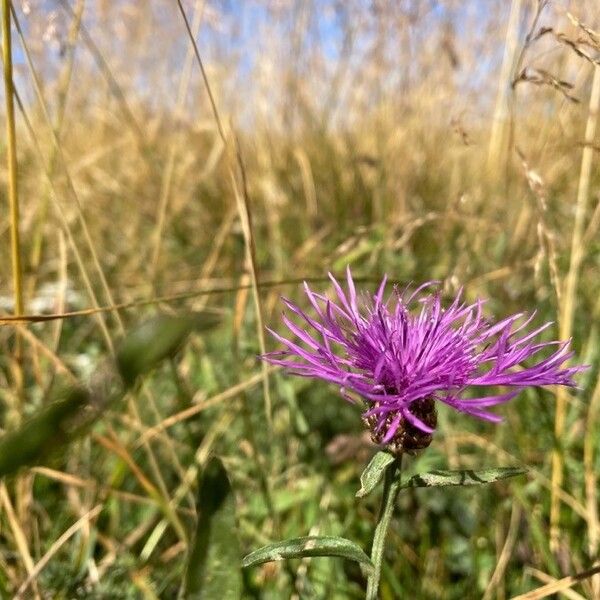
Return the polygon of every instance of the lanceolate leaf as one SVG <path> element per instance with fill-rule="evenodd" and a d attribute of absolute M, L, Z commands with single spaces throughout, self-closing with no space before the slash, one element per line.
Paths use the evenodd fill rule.
<path fill-rule="evenodd" d="M 361 488 L 356 494 L 357 497 L 363 497 L 372 492 L 382 479 L 386 469 L 394 460 L 394 456 L 387 452 L 379 451 L 373 457 L 361 475 L 360 480 L 361 484 Z"/>
<path fill-rule="evenodd" d="M 43 464 L 55 453 L 59 451 L 80 433 L 78 414 L 89 401 L 89 392 L 82 387 L 70 387 L 61 391 L 58 398 L 44 407 L 22 424 L 19 429 L 7 433 L 0 437 L 0 477 L 8 475 L 22 467 Z"/>
<path fill-rule="evenodd" d="M 201 476 L 198 497 L 198 508 L 199 518 L 194 542 L 189 555 L 185 583 L 184 599 L 189 600 L 238 600 L 242 593 L 242 578 L 240 564 L 240 547 L 238 538 L 235 511 L 235 502 L 231 486 L 224 467 L 217 457 L 211 459 Z"/>
<path fill-rule="evenodd" d="M 132 385 L 138 376 L 148 371 L 162 360 L 171 356 L 176 352 L 192 329 L 202 330 L 217 325 L 218 319 L 211 313 L 197 313 L 181 317 L 161 316 L 146 322 L 131 332 L 124 340 L 117 354 L 118 376 L 113 365 L 103 367 L 96 372 L 87 386 L 73 385 L 59 390 L 51 401 L 23 423 L 18 429 L 0 436 L 0 477 L 6 476 L 25 466 L 46 464 L 67 445 L 87 431 L 95 421 L 103 415 L 106 408 L 123 397 L 124 391 L 122 380 L 128 385 Z"/>
<path fill-rule="evenodd" d="M 247 555 L 242 562 L 242 567 L 249 567 L 268 562 L 288 559 L 310 557 L 339 557 L 355 561 L 370 570 L 372 566 L 371 560 L 356 543 L 344 538 L 328 536 L 308 536 L 286 540 L 263 547 Z"/>
<path fill-rule="evenodd" d="M 501 467 L 481 470 L 438 470 L 415 475 L 409 478 L 406 482 L 402 483 L 401 488 L 420 487 L 466 486 L 489 484 L 501 480 L 524 474 L 528 471 L 520 467 Z"/>
<path fill-rule="evenodd" d="M 127 385 L 132 385 L 138 377 L 148 372 L 163 360 L 172 357 L 179 349 L 191 331 L 196 330 L 205 330 L 213 327 L 219 323 L 219 317 L 211 313 L 198 313 L 178 316 L 161 315 L 146 321 L 132 330 L 121 343 L 117 353 L 117 363 L 120 374 Z"/>

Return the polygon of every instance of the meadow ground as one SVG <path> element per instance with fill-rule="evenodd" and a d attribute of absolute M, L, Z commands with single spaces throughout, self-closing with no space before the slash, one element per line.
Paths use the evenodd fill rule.
<path fill-rule="evenodd" d="M 275 2 L 57 0 L 11 3 L 17 179 L 10 165 L 11 149 L 2 141 L 2 214 L 13 215 L 0 221 L 0 301 L 3 314 L 78 314 L 36 323 L 5 321 L 0 330 L 0 425 L 5 435 L 45 406 L 61 381 L 86 380 L 111 356 L 125 332 L 148 316 L 212 309 L 220 325 L 192 335 L 177 355 L 150 373 L 123 401 L 107 408 L 91 429 L 56 453 L 0 482 L 0 596 L 30 598 L 177 598 L 200 513 L 196 480 L 211 454 L 222 457 L 235 494 L 241 554 L 278 539 L 312 534 L 346 536 L 368 551 L 377 517 L 380 492 L 358 500 L 359 475 L 373 452 L 357 408 L 343 401 L 333 385 L 286 375 L 259 362 L 258 355 L 277 346 L 264 327 L 281 331 L 281 294 L 306 307 L 301 281 L 330 294 L 327 271 L 342 275 L 349 264 L 362 289 L 374 290 L 384 272 L 397 284 L 438 280 L 447 299 L 463 286 L 466 299 L 489 298 L 484 310 L 491 318 L 536 310 L 535 323 L 553 322 L 543 339 L 573 339 L 574 363 L 588 364 L 576 390 L 530 389 L 496 411 L 506 419 L 499 426 L 440 408 L 438 429 L 430 448 L 405 463 L 409 471 L 525 465 L 528 475 L 480 487 L 405 490 L 400 496 L 383 566 L 381 598 L 542 598 L 555 592 L 526 593 L 558 580 L 560 598 L 600 598 L 600 574 L 563 581 L 596 565 L 600 541 L 599 496 L 600 177 L 599 173 L 600 29 L 596 0 L 514 0 L 510 2 L 282 0 Z M 332 557 L 269 563 L 243 571 L 248 598 L 364 598 L 365 580 L 357 564 Z M 17 224 L 21 239 L 11 256 L 11 232 Z M 13 284 L 15 256 L 19 255 L 21 278 Z M 17 191 L 20 214 L 8 208 Z M 2 118 L 10 135 L 10 110 Z"/>

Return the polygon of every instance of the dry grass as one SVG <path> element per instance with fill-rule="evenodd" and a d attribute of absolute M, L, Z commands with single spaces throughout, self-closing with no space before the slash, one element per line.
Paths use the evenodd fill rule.
<path fill-rule="evenodd" d="M 598 577 L 566 579 L 593 566 L 598 552 L 598 466 L 600 194 L 597 133 L 600 27 L 595 0 L 493 3 L 484 10 L 480 2 L 336 2 L 329 0 L 227 3 L 199 0 L 180 3 L 197 43 L 196 54 L 176 2 L 57 0 L 39 9 L 37 3 L 14 2 L 14 37 L 20 241 L 25 314 L 74 314 L 17 327 L 7 318 L 0 329 L 2 429 L 11 428 L 11 406 L 29 415 L 43 404 L 54 381 L 70 373 L 85 380 L 132 323 L 152 311 L 215 306 L 229 316 L 215 334 L 194 338 L 175 363 L 148 378 L 123 413 L 112 412 L 52 468 L 38 468 L 2 485 L 0 512 L 0 597 L 26 588 L 43 597 L 175 597 L 194 520 L 193 476 L 212 450 L 224 456 L 239 494 L 239 514 L 244 550 L 255 548 L 276 534 L 341 533 L 367 544 L 377 505 L 353 500 L 360 463 L 331 461 L 324 449 L 344 433 L 360 434 L 360 420 L 325 387 L 287 379 L 258 365 L 263 325 L 278 322 L 278 294 L 297 295 L 299 277 L 319 277 L 350 265 L 371 284 L 384 271 L 397 281 L 440 279 L 448 292 L 464 284 L 467 297 L 487 296 L 492 315 L 537 308 L 539 320 L 558 321 L 554 335 L 573 336 L 577 359 L 592 365 L 576 393 L 528 392 L 504 411 L 508 424 L 496 428 L 443 415 L 441 431 L 419 465 L 445 467 L 524 463 L 533 468 L 528 481 L 495 487 L 479 495 L 406 495 L 400 505 L 411 517 L 391 534 L 399 546 L 383 575 L 382 597 L 508 598 L 547 583 L 567 597 L 599 597 Z M 281 569 L 265 569 L 247 576 L 254 597 L 279 598 L 304 590 L 323 598 L 361 598 L 360 575 L 328 561 L 307 561 L 292 577 Z M 0 304 L 5 313 L 21 312 L 13 294 L 9 221 L 0 222 Z M 22 374 L 14 351 L 17 334 L 22 344 Z M 8 190 L 11 170 L 1 167 L 0 184 Z"/>

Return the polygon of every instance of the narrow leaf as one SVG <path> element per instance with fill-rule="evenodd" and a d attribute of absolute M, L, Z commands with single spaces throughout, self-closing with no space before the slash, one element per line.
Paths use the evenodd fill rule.
<path fill-rule="evenodd" d="M 375 454 L 362 473 L 360 478 L 361 486 L 355 497 L 363 497 L 372 492 L 382 479 L 386 469 L 394 460 L 394 456 L 387 452 L 380 451 Z"/>
<path fill-rule="evenodd" d="M 500 467 L 481 470 L 472 470 L 468 469 L 452 471 L 448 470 L 438 470 L 415 475 L 409 478 L 406 482 L 402 483 L 401 488 L 420 487 L 465 486 L 480 485 L 492 483 L 501 480 L 524 474 L 528 471 L 520 467 Z"/>
<path fill-rule="evenodd" d="M 345 538 L 328 536 L 308 536 L 297 538 L 289 539 L 263 547 L 247 555 L 242 561 L 242 567 L 248 567 L 255 566 L 267 562 L 297 558 L 326 556 L 344 558 L 358 562 L 369 570 L 373 567 L 370 559 L 356 543 Z"/>
<path fill-rule="evenodd" d="M 76 437 L 80 430 L 79 423 L 79 415 L 83 407 L 87 405 L 89 398 L 89 393 L 82 387 L 70 387 L 60 391 L 57 400 L 49 403 L 27 420 L 16 430 L 7 433 L 0 437 L 0 477 L 8 475 L 22 467 L 43 464 L 56 453 Z"/>
<path fill-rule="evenodd" d="M 199 488 L 197 509 L 199 514 L 199 518 L 194 542 L 189 555 L 185 583 L 184 599 L 189 600 L 240 600 L 242 593 L 242 578 L 240 566 L 240 548 L 237 531 L 234 496 L 227 474 L 220 460 L 216 457 L 211 459 L 201 476 Z"/>
<path fill-rule="evenodd" d="M 148 372 L 163 360 L 174 356 L 192 330 L 204 330 L 214 327 L 219 321 L 219 317 L 211 313 L 198 313 L 179 316 L 161 315 L 144 322 L 128 334 L 122 342 L 117 353 L 117 363 L 120 374 L 127 385 L 131 386 L 138 377 Z"/>

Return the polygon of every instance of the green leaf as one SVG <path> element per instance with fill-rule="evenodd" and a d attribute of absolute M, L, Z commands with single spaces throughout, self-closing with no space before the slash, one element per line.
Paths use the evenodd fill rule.
<path fill-rule="evenodd" d="M 406 482 L 402 483 L 401 488 L 420 487 L 466 486 L 489 484 L 501 480 L 520 475 L 525 474 L 528 470 L 520 467 L 501 467 L 481 470 L 438 470 L 412 476 Z"/>
<path fill-rule="evenodd" d="M 382 479 L 386 469 L 395 459 L 393 455 L 387 452 L 380 451 L 375 454 L 362 473 L 360 478 L 361 486 L 355 497 L 363 497 L 372 492 Z"/>
<path fill-rule="evenodd" d="M 247 555 L 242 561 L 242 567 L 248 567 L 255 566 L 266 562 L 277 561 L 288 559 L 310 557 L 339 557 L 355 561 L 368 570 L 372 569 L 372 561 L 356 543 L 345 538 L 329 536 L 307 536 L 287 540 L 265 546 Z"/>
<path fill-rule="evenodd" d="M 192 330 L 205 330 L 213 327 L 219 323 L 220 319 L 216 314 L 204 312 L 179 316 L 161 315 L 144 322 L 128 334 L 122 342 L 117 352 L 117 363 L 120 374 L 127 385 L 131 387 L 138 377 L 148 372 L 163 360 L 172 357 L 180 348 Z"/>
<path fill-rule="evenodd" d="M 185 580 L 185 600 L 237 600 L 241 598 L 243 585 L 240 564 L 240 547 L 238 537 L 235 512 L 235 501 L 232 489 L 225 469 L 218 458 L 213 457 L 206 467 L 199 482 L 198 503 L 197 507 L 199 518 L 194 542 L 189 555 Z"/>
<path fill-rule="evenodd" d="M 82 387 L 70 387 L 59 391 L 57 400 L 48 404 L 27 420 L 17 429 L 3 435 L 0 439 L 0 478 L 9 475 L 22 467 L 40 464 L 46 464 L 49 458 L 74 439 L 81 431 L 79 416 L 83 407 L 87 405 L 90 397 L 88 391 Z"/>

